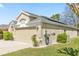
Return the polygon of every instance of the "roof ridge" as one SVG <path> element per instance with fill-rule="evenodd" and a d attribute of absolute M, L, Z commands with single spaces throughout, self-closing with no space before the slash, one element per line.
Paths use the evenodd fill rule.
<path fill-rule="evenodd" d="M 50 20 L 48 21 L 53 21 L 58 23 L 65 24 L 65 23 L 57 21 L 45 16 L 40 16 L 48 19 Z"/>
<path fill-rule="evenodd" d="M 27 13 L 31 15 L 38 16 L 40 16 L 33 13 L 27 12 L 29 11 L 21 10 L 23 11 L 21 12 L 26 14 Z"/>

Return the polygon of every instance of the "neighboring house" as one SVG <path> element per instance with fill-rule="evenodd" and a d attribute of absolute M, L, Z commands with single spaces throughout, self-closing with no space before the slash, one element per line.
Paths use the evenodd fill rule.
<path fill-rule="evenodd" d="M 9 31 L 10 32 L 14 32 L 17 21 L 15 20 L 16 21 L 12 20 L 9 24 L 8 32 Z"/>
<path fill-rule="evenodd" d="M 71 26 L 66 25 L 63 23 L 56 21 L 53 20 L 47 17 L 43 16 L 36 15 L 28 12 L 22 11 L 24 12 L 20 12 L 22 13 L 16 18 L 16 20 L 10 22 L 9 27 L 9 29 L 8 30 L 13 33 L 14 37 L 14 40 L 29 43 L 27 44 L 32 45 L 32 36 L 35 35 L 37 36 L 37 41 L 38 41 L 40 45 L 45 45 L 45 35 L 44 37 L 45 33 L 49 34 L 49 41 L 51 45 L 52 43 L 56 42 L 57 38 L 57 35 L 64 32 L 65 30 L 66 32 L 70 38 L 75 37 L 79 34 L 79 32 L 78 34 L 79 29 L 76 28 Z"/>
<path fill-rule="evenodd" d="M 8 25 L 4 24 L 2 24 L 1 26 L 0 24 L 0 29 L 2 29 L 4 31 L 8 31 Z"/>

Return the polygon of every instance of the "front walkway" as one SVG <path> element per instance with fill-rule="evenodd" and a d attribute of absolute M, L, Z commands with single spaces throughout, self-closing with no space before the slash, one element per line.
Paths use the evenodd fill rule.
<path fill-rule="evenodd" d="M 6 41 L 0 40 L 0 55 L 12 52 L 22 49 L 27 48 L 29 48 L 33 46 L 29 46 L 27 43 L 15 41 Z"/>

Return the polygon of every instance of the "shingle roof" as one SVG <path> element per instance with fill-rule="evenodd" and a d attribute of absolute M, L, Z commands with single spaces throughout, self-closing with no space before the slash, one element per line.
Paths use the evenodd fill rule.
<path fill-rule="evenodd" d="M 45 16 L 40 16 L 42 17 L 53 22 L 61 23 L 62 24 L 66 24 L 52 19 Z"/>
<path fill-rule="evenodd" d="M 78 28 L 72 26 L 66 25 L 64 23 L 53 20 L 52 19 L 45 16 L 36 15 L 32 13 L 26 12 L 24 11 L 23 13 L 27 14 L 27 13 L 31 15 L 31 16 L 38 17 L 36 18 L 41 20 L 42 21 L 37 21 L 35 20 L 28 23 L 29 24 L 35 24 L 37 22 L 43 22 L 56 25 L 63 27 L 74 29 L 79 30 Z"/>
<path fill-rule="evenodd" d="M 9 25 L 13 22 L 15 24 L 18 22 L 16 20 L 12 20 L 9 24 Z"/>

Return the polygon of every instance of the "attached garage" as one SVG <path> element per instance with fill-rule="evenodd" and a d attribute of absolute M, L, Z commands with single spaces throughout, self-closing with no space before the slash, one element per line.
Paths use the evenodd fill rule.
<path fill-rule="evenodd" d="M 8 30 L 10 30 L 8 31 L 13 33 L 14 40 L 24 42 L 32 46 L 33 45 L 32 42 L 32 36 L 36 34 L 37 38 L 36 36 L 36 39 L 38 41 L 39 45 L 45 45 L 45 39 L 49 39 L 51 39 L 49 40 L 53 43 L 56 42 L 57 36 L 59 34 L 65 31 L 66 31 L 70 38 L 75 37 L 79 34 L 78 32 L 79 30 L 78 28 L 71 26 L 65 24 L 57 21 L 55 21 L 47 17 L 43 16 L 41 16 L 29 13 L 30 12 L 23 12 L 17 17 L 15 22 L 13 21 L 10 23 L 9 28 Z M 48 34 L 48 37 L 46 38 L 45 35 L 46 34 Z"/>
<path fill-rule="evenodd" d="M 17 41 L 26 42 L 27 44 L 32 45 L 32 41 L 31 38 L 35 33 L 36 35 L 36 31 L 35 28 L 17 28 L 15 32 L 15 40 Z"/>

